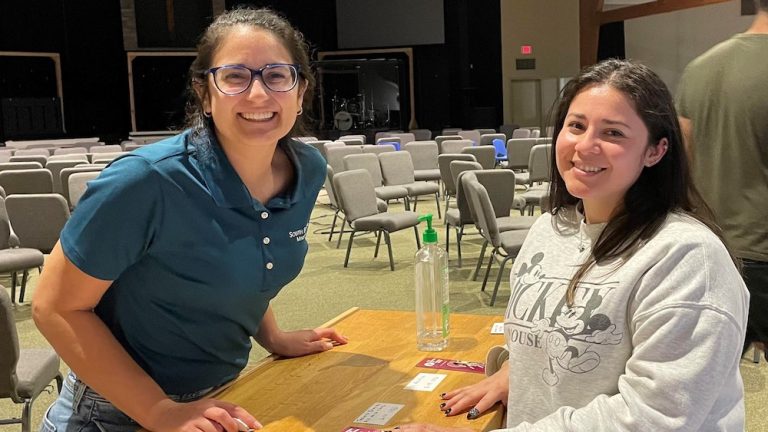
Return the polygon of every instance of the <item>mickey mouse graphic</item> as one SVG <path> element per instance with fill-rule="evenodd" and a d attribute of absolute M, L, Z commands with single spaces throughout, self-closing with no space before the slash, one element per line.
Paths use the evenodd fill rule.
<path fill-rule="evenodd" d="M 600 357 L 597 352 L 589 350 L 590 344 L 615 345 L 621 342 L 624 333 L 616 332 L 616 325 L 612 323 L 610 318 L 604 314 L 594 313 L 603 301 L 603 297 L 598 291 L 594 291 L 585 304 L 575 304 L 571 306 L 564 302 L 560 310 L 560 314 L 554 318 L 554 323 L 550 325 L 550 319 L 542 319 L 535 322 L 531 332 L 535 335 L 541 336 L 543 341 L 543 348 L 548 357 L 548 368 L 544 368 L 542 372 L 542 378 L 548 385 L 553 386 L 559 382 L 559 370 L 577 373 L 584 373 L 594 370 L 600 363 Z M 543 254 L 537 254 L 532 257 L 530 267 L 523 265 L 518 276 L 526 283 L 531 283 L 543 277 L 542 270 L 539 264 L 543 258 Z"/>

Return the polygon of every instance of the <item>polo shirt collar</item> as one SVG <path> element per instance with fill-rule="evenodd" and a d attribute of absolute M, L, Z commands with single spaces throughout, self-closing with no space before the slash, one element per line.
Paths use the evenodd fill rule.
<path fill-rule="evenodd" d="M 212 197 L 218 206 L 226 208 L 264 206 L 256 199 L 252 197 L 218 142 L 215 135 L 209 128 L 196 135 L 187 131 L 188 136 L 187 143 L 188 152 L 194 156 L 199 170 Z M 289 189 L 273 197 L 265 206 L 270 208 L 288 208 L 301 199 L 309 188 L 305 183 L 307 180 L 292 140 L 284 138 L 277 143 L 286 153 L 294 168 L 294 180 Z"/>

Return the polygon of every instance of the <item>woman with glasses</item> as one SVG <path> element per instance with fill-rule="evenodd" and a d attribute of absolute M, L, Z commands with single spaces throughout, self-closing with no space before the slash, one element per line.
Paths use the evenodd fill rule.
<path fill-rule="evenodd" d="M 556 109 L 551 162 L 550 209 L 532 226 L 512 268 L 510 298 L 504 321 L 506 344 L 489 352 L 486 370 L 491 376 L 475 385 L 446 392 L 436 404 L 448 416 L 467 416 L 461 431 L 473 431 L 472 422 L 498 402 L 506 404 L 506 431 L 744 431 L 744 391 L 739 366 L 750 298 L 738 269 L 706 205 L 691 182 L 673 100 L 662 80 L 647 67 L 625 60 L 609 60 L 586 68 L 565 86 Z M 398 428 L 403 432 L 446 432 L 458 429 L 413 424 Z"/>
<path fill-rule="evenodd" d="M 33 312 L 38 327 L 72 370 L 58 399 L 49 409 L 41 426 L 42 431 L 133 431 L 142 427 L 154 431 L 235 431 L 261 427 L 252 413 L 232 404 L 204 397 L 236 377 L 247 363 L 252 337 L 270 352 L 284 356 L 298 356 L 327 350 L 346 340 L 331 328 L 286 332 L 279 329 L 269 301 L 300 272 L 307 250 L 308 219 L 325 176 L 325 161 L 315 149 L 288 138 L 297 131 L 304 101 L 309 101 L 314 83 L 303 38 L 289 23 L 269 10 L 236 9 L 219 16 L 204 33 L 198 46 L 198 56 L 190 68 L 189 128 L 179 135 L 145 147 L 113 162 L 90 186 L 61 234 L 60 242 L 49 257 L 35 293 Z"/>

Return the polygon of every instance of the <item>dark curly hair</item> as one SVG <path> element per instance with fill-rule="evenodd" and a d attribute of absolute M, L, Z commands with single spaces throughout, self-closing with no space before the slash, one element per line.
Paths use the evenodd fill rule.
<path fill-rule="evenodd" d="M 205 75 L 207 70 L 213 67 L 212 62 L 215 53 L 228 33 L 235 27 L 245 26 L 266 30 L 279 39 L 291 55 L 292 61 L 300 66 L 299 76 L 305 87 L 303 106 L 305 112 L 309 111 L 315 87 L 315 79 L 309 63 L 309 47 L 302 34 L 289 23 L 286 19 L 270 9 L 264 8 L 238 7 L 217 17 L 201 36 L 197 46 L 197 57 L 190 66 L 187 90 L 187 99 L 185 127 L 192 129 L 194 134 L 198 135 L 208 131 L 212 119 L 204 115 L 203 101 L 207 96 L 210 89 Z M 292 136 L 307 134 L 303 116 L 299 116 L 288 135 Z"/>

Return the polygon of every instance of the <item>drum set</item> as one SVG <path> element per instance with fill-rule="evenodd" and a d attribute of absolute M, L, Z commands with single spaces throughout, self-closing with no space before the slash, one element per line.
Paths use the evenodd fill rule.
<path fill-rule="evenodd" d="M 351 129 L 360 129 L 382 127 L 388 127 L 390 122 L 388 106 L 385 112 L 375 109 L 373 99 L 370 103 L 370 106 L 366 105 L 366 97 L 364 93 L 360 93 L 355 96 L 350 98 L 346 98 L 335 95 L 331 98 L 333 114 L 333 127 L 344 132 Z"/>

